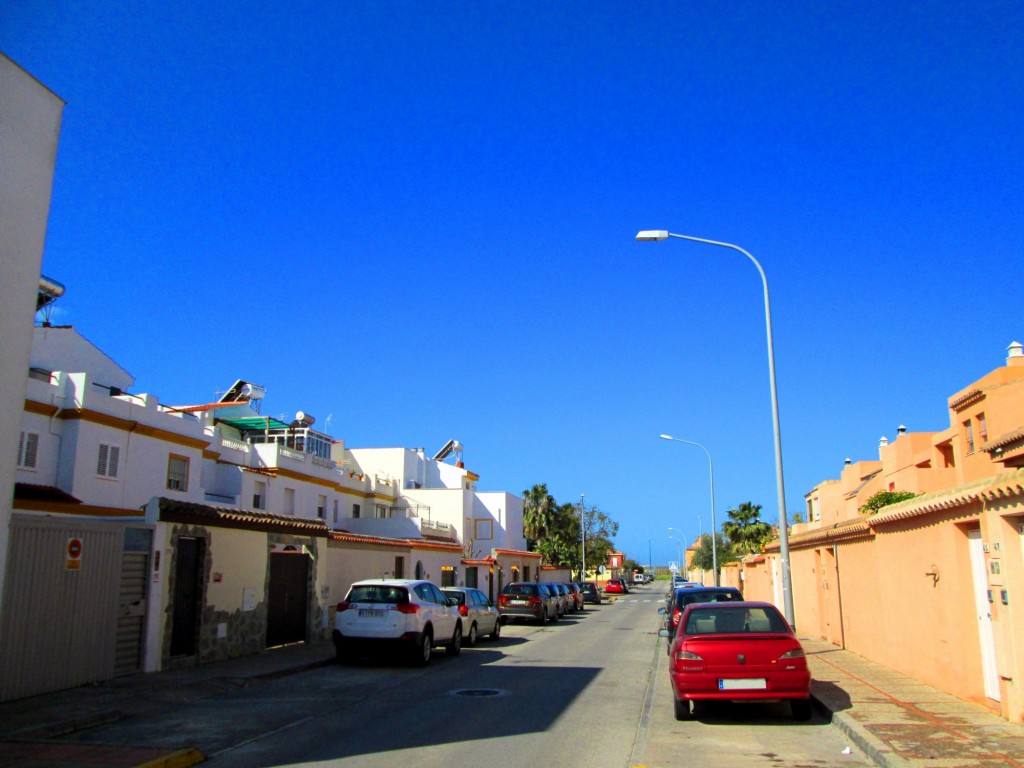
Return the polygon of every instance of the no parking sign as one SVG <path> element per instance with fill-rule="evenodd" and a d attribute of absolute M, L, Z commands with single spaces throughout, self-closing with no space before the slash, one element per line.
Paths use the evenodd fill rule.
<path fill-rule="evenodd" d="M 81 561 L 83 550 L 83 544 L 80 538 L 73 537 L 68 539 L 66 551 L 66 570 L 79 570 L 81 567 Z"/>

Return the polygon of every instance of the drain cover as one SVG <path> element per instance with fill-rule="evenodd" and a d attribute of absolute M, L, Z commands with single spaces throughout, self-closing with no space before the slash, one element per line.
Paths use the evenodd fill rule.
<path fill-rule="evenodd" d="M 493 697 L 506 695 L 506 691 L 499 689 L 490 689 L 483 688 L 479 689 L 461 689 L 450 692 L 450 695 L 465 697 Z"/>

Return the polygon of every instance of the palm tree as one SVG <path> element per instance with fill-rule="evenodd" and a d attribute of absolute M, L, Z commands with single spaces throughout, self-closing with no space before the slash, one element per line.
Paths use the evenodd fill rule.
<path fill-rule="evenodd" d="M 555 499 L 548 492 L 546 484 L 536 484 L 531 489 L 523 491 L 523 515 L 524 533 L 528 541 L 528 546 L 546 537 L 552 527 L 557 506 Z"/>
<path fill-rule="evenodd" d="M 748 501 L 740 504 L 738 508 L 726 510 L 730 520 L 722 524 L 722 530 L 731 542 L 744 554 L 759 552 L 764 544 L 773 538 L 775 531 L 774 527 L 767 523 L 760 520 L 761 505 L 755 505 Z"/>

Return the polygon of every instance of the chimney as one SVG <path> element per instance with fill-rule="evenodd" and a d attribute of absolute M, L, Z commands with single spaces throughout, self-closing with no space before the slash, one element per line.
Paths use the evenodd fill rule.
<path fill-rule="evenodd" d="M 907 428 L 903 425 L 902 424 L 898 426 L 897 430 L 898 436 L 900 436 L 906 433 Z"/>
<path fill-rule="evenodd" d="M 852 463 L 852 459 L 848 457 L 845 460 L 844 465 L 846 466 L 850 466 Z"/>
<path fill-rule="evenodd" d="M 1006 362 L 1007 366 L 1020 366 L 1024 365 L 1024 346 L 1019 342 L 1014 341 L 1008 346 L 1007 350 L 1008 354 Z"/>
<path fill-rule="evenodd" d="M 879 446 L 880 448 L 885 447 L 888 445 L 888 441 L 887 437 L 883 436 L 880 439 Z"/>

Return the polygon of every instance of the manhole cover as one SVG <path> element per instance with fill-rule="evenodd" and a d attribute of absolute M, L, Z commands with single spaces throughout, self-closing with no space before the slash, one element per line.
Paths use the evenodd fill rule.
<path fill-rule="evenodd" d="M 465 697 L 493 697 L 506 695 L 506 691 L 498 689 L 460 689 L 450 692 L 450 695 Z"/>

